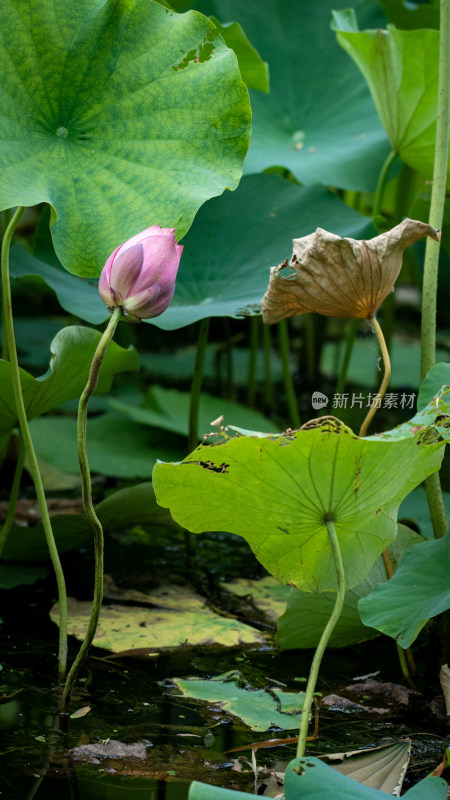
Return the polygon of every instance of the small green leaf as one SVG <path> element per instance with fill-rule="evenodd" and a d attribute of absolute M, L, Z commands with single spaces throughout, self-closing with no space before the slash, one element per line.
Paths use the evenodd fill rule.
<path fill-rule="evenodd" d="M 86 384 L 92 360 L 101 334 L 88 328 L 76 326 L 69 326 L 60 331 L 51 344 L 52 355 L 49 368 L 46 374 L 36 379 L 24 370 L 20 370 L 23 395 L 28 418 L 32 419 L 60 405 L 70 399 L 79 397 Z M 137 370 L 139 366 L 139 357 L 133 347 L 127 350 L 111 341 L 104 359 L 96 391 L 100 393 L 109 391 L 114 374 L 121 372 Z M 10 430 L 18 424 L 9 362 L 0 359 L 0 433 Z"/>
<path fill-rule="evenodd" d="M 190 396 L 188 392 L 181 392 L 177 390 L 155 386 L 149 390 L 140 406 L 117 399 L 112 398 L 109 403 L 114 409 L 128 415 L 135 421 L 145 425 L 156 427 L 187 436 L 189 431 L 189 418 Z M 211 428 L 211 422 L 224 415 L 224 426 L 229 422 L 239 420 L 243 426 L 250 428 L 259 427 L 270 432 L 277 430 L 275 425 L 261 413 L 229 400 L 223 400 L 203 392 L 200 397 L 199 418 L 199 439 L 203 434 L 215 432 L 218 428 Z"/>
<path fill-rule="evenodd" d="M 56 253 L 64 267 L 79 275 L 98 276 L 109 254 L 125 240 L 152 224 L 175 228 L 179 237 L 187 231 L 198 208 L 209 198 L 238 185 L 250 134 L 250 108 L 247 89 L 241 79 L 235 54 L 225 44 L 209 19 L 194 11 L 179 15 L 151 0 L 118 3 L 113 0 L 78 0 L 74 7 L 61 0 L 8 0 L 0 5 L 0 29 L 9 31 L 0 44 L 2 131 L 0 147 L 0 208 L 48 202 L 52 208 L 52 233 Z"/>
<path fill-rule="evenodd" d="M 431 178 L 433 171 L 436 125 L 438 78 L 439 34 L 438 30 L 416 30 L 402 31 L 391 25 L 386 29 L 358 31 L 355 16 L 353 26 L 349 16 L 342 20 L 342 16 L 336 15 L 334 25 L 339 43 L 357 64 L 367 81 L 376 107 L 393 149 L 405 163 Z M 345 27 L 339 26 L 343 20 Z"/>
<path fill-rule="evenodd" d="M 425 542 L 411 549 L 406 555 L 398 571 L 389 582 L 376 586 L 370 595 L 359 602 L 359 609 L 363 622 L 396 639 L 404 650 L 413 643 L 429 619 L 450 608 L 450 590 L 448 577 L 450 572 L 450 532 L 442 538 Z"/>
<path fill-rule="evenodd" d="M 421 384 L 417 401 L 417 407 L 420 411 L 428 404 L 442 391 L 443 387 L 450 385 L 450 363 L 436 363 L 428 372 Z"/>
<path fill-rule="evenodd" d="M 232 49 L 236 54 L 242 79 L 250 89 L 255 89 L 265 93 L 269 93 L 269 72 L 267 63 L 263 61 L 258 53 L 249 41 L 244 31 L 239 23 L 235 22 L 222 23 L 213 15 L 210 19 L 218 30 L 228 47 Z"/>

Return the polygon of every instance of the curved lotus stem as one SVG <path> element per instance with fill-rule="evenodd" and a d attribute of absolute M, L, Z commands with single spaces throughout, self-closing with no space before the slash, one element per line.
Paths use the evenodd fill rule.
<path fill-rule="evenodd" d="M 322 657 L 332 633 L 338 621 L 343 607 L 345 596 L 345 576 L 340 547 L 333 520 L 329 519 L 324 521 L 327 528 L 328 536 L 336 571 L 337 585 L 337 594 L 334 609 L 323 632 L 313 658 L 307 684 L 301 718 L 296 758 L 303 758 L 305 751 L 307 737 L 309 718 Z"/>
<path fill-rule="evenodd" d="M 381 403 L 385 394 L 391 375 L 391 364 L 385 339 L 381 328 L 375 316 L 372 316 L 371 322 L 379 343 L 383 359 L 384 367 L 384 376 L 379 391 L 372 404 L 367 415 L 362 424 L 359 434 L 360 438 L 366 435 L 369 425 Z"/>

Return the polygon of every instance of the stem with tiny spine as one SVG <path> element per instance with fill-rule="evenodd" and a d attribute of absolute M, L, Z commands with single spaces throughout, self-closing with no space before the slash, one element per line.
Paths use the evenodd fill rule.
<path fill-rule="evenodd" d="M 0 532 L 0 559 L 5 545 L 14 522 L 17 502 L 20 486 L 23 470 L 25 455 L 25 449 L 22 437 L 19 437 L 19 446 L 14 474 L 12 485 L 10 493 L 8 510 L 6 518 Z"/>
<path fill-rule="evenodd" d="M 366 435 L 369 425 L 381 403 L 385 394 L 391 375 L 391 364 L 389 354 L 381 327 L 375 317 L 373 315 L 371 322 L 378 339 L 383 359 L 384 367 L 384 376 L 379 391 L 372 404 L 362 424 L 359 434 L 360 438 Z"/>
<path fill-rule="evenodd" d="M 76 678 L 85 660 L 96 633 L 103 597 L 103 575 L 104 545 L 103 528 L 95 512 L 92 499 L 92 487 L 87 452 L 87 414 L 89 401 L 97 386 L 100 370 L 108 345 L 112 339 L 123 312 L 121 307 L 115 307 L 107 326 L 98 343 L 91 366 L 87 383 L 79 402 L 77 422 L 77 437 L 78 453 L 82 485 L 82 498 L 85 514 L 92 527 L 94 535 L 94 549 L 95 567 L 93 603 L 86 633 L 78 653 L 67 676 L 61 699 L 61 711 L 66 712 Z"/>
<path fill-rule="evenodd" d="M 325 650 L 342 611 L 345 597 L 345 578 L 344 569 L 340 547 L 333 520 L 325 518 L 324 522 L 326 526 L 336 572 L 337 592 L 334 609 L 322 634 L 314 655 L 309 674 L 302 710 L 296 758 L 303 758 L 305 753 L 310 713 L 312 706 L 321 661 Z"/>
<path fill-rule="evenodd" d="M 442 227 L 444 210 L 447 177 L 450 122 L 450 0 L 440 0 L 440 38 L 437 116 L 434 165 L 429 218 L 429 224 L 438 230 Z M 439 243 L 427 237 L 425 254 L 422 301 L 421 362 L 421 379 L 423 380 L 435 362 L 437 292 L 439 257 Z M 425 488 L 435 537 L 439 538 L 445 535 L 448 527 L 440 482 L 439 473 L 435 473 L 425 480 Z"/>
<path fill-rule="evenodd" d="M 3 302 L 3 325 L 11 371 L 11 379 L 19 423 L 30 472 L 33 479 L 45 536 L 57 583 L 59 604 L 59 639 L 58 662 L 58 681 L 63 682 L 66 673 L 67 651 L 67 597 L 64 576 L 51 525 L 40 471 L 29 428 L 22 390 L 14 331 L 9 270 L 9 254 L 12 237 L 17 224 L 25 209 L 19 205 L 10 221 L 3 237 L 1 256 L 1 267 Z"/>

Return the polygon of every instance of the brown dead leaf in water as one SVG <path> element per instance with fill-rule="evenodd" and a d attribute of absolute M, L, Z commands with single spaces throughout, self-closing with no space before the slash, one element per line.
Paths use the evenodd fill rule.
<path fill-rule="evenodd" d="M 401 270 L 403 253 L 405 248 L 427 235 L 438 242 L 441 233 L 421 221 L 406 219 L 391 230 L 367 241 L 341 237 L 319 228 L 313 233 L 293 241 L 293 255 L 289 266 L 287 260 L 271 270 L 269 287 L 262 301 L 263 319 L 265 323 L 272 324 L 289 317 L 310 312 L 341 318 L 371 318 L 389 293 L 393 291 L 395 282 Z"/>

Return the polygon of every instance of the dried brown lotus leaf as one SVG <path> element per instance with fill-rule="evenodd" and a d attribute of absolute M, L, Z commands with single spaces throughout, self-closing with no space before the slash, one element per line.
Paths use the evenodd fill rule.
<path fill-rule="evenodd" d="M 407 219 L 389 231 L 366 241 L 339 237 L 320 228 L 310 235 L 293 240 L 293 254 L 290 264 L 286 261 L 271 270 L 269 286 L 262 302 L 263 318 L 265 323 L 272 324 L 291 316 L 312 312 L 340 318 L 371 318 L 389 293 L 393 291 L 395 282 L 401 270 L 403 250 L 426 235 L 439 242 L 440 232 L 420 221 Z"/>

